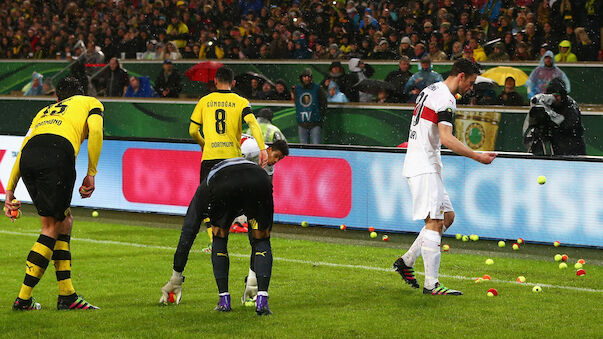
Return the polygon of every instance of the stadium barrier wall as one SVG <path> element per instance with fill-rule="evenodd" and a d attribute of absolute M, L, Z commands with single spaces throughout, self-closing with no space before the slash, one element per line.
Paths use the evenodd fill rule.
<path fill-rule="evenodd" d="M 231 67 L 236 74 L 251 72 L 262 74 L 274 82 L 278 79 L 282 79 L 287 83 L 289 88 L 299 82 L 299 76 L 306 67 L 312 69 L 314 81 L 319 82 L 328 74 L 328 69 L 331 61 L 295 60 L 243 60 L 239 61 L 231 60 L 216 60 Z M 61 72 L 57 79 L 67 74 L 68 70 L 63 70 L 70 64 L 63 60 L 6 60 L 0 60 L 0 94 L 8 94 L 12 91 L 20 91 L 31 79 L 33 72 L 38 72 L 47 78 L 52 77 Z M 571 86 L 571 95 L 577 102 L 587 104 L 603 104 L 603 97 L 599 93 L 597 84 L 603 76 L 603 63 L 587 63 L 575 63 L 557 64 L 566 74 L 570 80 Z M 207 60 L 179 60 L 174 62 L 174 67 L 181 73 L 183 86 L 182 95 L 190 97 L 198 97 L 208 91 L 204 83 L 190 80 L 184 76 L 184 72 L 195 64 Z M 162 61 L 122 60 L 121 64 L 131 75 L 138 76 L 147 75 L 153 83 L 162 68 Z M 369 60 L 365 62 L 373 66 L 375 74 L 370 78 L 384 80 L 389 72 L 398 69 L 397 61 L 377 61 Z M 498 66 L 511 66 L 522 70 L 528 75 L 537 66 L 539 62 L 523 62 L 519 63 L 507 62 L 486 62 L 481 64 L 486 69 Z M 439 62 L 433 64 L 433 69 L 441 74 L 445 74 L 450 71 L 453 62 Z M 525 86 L 518 86 L 517 90 L 527 103 L 527 91 Z M 411 69 L 413 73 L 417 72 L 419 62 L 411 62 Z M 347 61 L 341 60 L 345 70 L 349 72 Z"/>
<path fill-rule="evenodd" d="M 324 143 L 331 144 L 378 146 L 396 146 L 407 140 L 412 109 L 411 105 L 390 104 L 380 105 L 340 105 L 331 104 L 323 128 Z M 172 138 L 189 139 L 188 131 L 189 119 L 197 101 L 193 100 L 101 99 L 105 107 L 104 120 L 104 131 L 106 136 L 130 138 Z M 470 147 L 477 150 L 492 150 L 512 152 L 525 151 L 522 134 L 523 123 L 529 108 L 512 108 L 496 106 L 477 107 L 459 106 L 455 121 L 455 134 Z M 0 134 L 15 135 L 24 135 L 29 127 L 34 115 L 43 107 L 54 102 L 46 98 L 0 97 L 0 121 L 11 122 L 0 125 Z M 273 123 L 280 127 L 289 142 L 299 142 L 298 131 L 294 104 L 289 102 L 252 102 L 254 110 L 268 106 L 274 111 Z M 583 114 L 583 123 L 585 127 L 585 138 L 588 155 L 603 155 L 603 111 L 584 109 Z"/>
<path fill-rule="evenodd" d="M 547 242 L 560 241 L 565 244 L 603 247 L 603 206 L 600 199 L 603 194 L 603 182 L 601 178 L 603 158 L 591 158 L 558 160 L 505 156 L 497 158 L 491 165 L 485 166 L 466 158 L 452 155 L 443 155 L 443 178 L 456 213 L 456 220 L 449 233 L 477 234 L 483 237 L 499 239 L 514 239 L 521 237 L 528 241 Z M 291 148 L 291 155 L 276 165 L 274 180 L 275 217 L 276 222 L 299 224 L 304 220 L 314 225 L 337 226 L 344 224 L 351 228 L 365 229 L 371 225 L 381 232 L 418 232 L 423 225 L 423 221 L 411 221 L 411 199 L 407 183 L 401 174 L 405 155 L 401 150 L 380 148 L 296 147 Z M 105 140 L 98 168 L 95 194 L 89 199 L 81 199 L 77 193 L 87 167 L 87 146 L 83 144 L 76 164 L 78 175 L 73 197 L 73 206 L 183 215 L 198 183 L 201 154 L 197 145 L 188 143 Z M 4 189 L 22 142 L 22 137 L 0 136 L 0 199 L 4 197 Z M 24 186 L 21 182 L 17 187 L 16 196 L 23 201 L 30 201 Z M 546 185 L 537 185 L 536 178 L 541 175 L 548 177 Z"/>

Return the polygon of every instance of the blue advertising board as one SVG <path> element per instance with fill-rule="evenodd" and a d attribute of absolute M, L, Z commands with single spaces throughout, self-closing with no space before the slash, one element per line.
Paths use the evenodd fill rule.
<path fill-rule="evenodd" d="M 498 157 L 491 165 L 484 165 L 460 156 L 444 155 L 442 177 L 456 214 L 455 222 L 447 233 L 477 234 L 482 237 L 500 239 L 515 239 L 521 237 L 527 241 L 542 242 L 560 241 L 565 244 L 603 247 L 603 194 L 603 161 L 540 160 L 521 157 Z M 372 226 L 381 231 L 396 232 L 417 232 L 423 227 L 423 220 L 413 221 L 411 215 L 412 203 L 407 181 L 402 175 L 405 154 L 383 151 L 291 148 L 290 155 L 276 165 L 274 180 L 275 222 L 296 224 L 306 221 L 314 225 L 337 226 L 344 224 L 351 228 L 366 228 Z M 87 207 L 183 215 L 198 183 L 200 153 L 197 144 L 179 143 L 106 140 L 103 147 L 96 180 L 97 187 L 91 199 L 81 199 L 75 191 L 72 205 Z M 0 199 L 21 145 L 22 137 L 0 136 Z M 76 164 L 78 176 L 75 189 L 79 188 L 87 167 L 86 144 L 83 144 Z M 16 196 L 23 201 L 30 201 L 22 182 L 16 189 Z M 548 183 L 539 186 L 536 177 L 545 175 Z"/>

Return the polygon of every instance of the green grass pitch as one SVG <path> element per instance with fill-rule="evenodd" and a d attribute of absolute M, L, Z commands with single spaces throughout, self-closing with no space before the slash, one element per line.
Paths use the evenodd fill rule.
<path fill-rule="evenodd" d="M 99 337 L 115 338 L 248 337 L 270 338 L 411 337 L 570 337 L 593 338 L 602 336 L 601 306 L 603 302 L 602 250 L 570 248 L 527 244 L 518 251 L 512 251 L 509 245 L 501 250 L 494 241 L 462 242 L 448 237 L 442 241 L 451 245 L 451 251 L 442 254 L 441 283 L 464 292 L 465 296 L 427 296 L 403 283 L 399 275 L 390 269 L 393 261 L 408 247 L 414 236 L 391 234 L 389 242 L 368 238 L 368 232 L 282 226 L 276 227 L 272 239 L 275 258 L 270 292 L 271 317 L 258 317 L 252 309 L 239 304 L 248 265 L 249 246 L 246 235 L 231 234 L 229 244 L 231 256 L 230 287 L 234 310 L 227 314 L 212 311 L 218 298 L 209 255 L 199 251 L 209 242 L 205 232 L 199 235 L 186 269 L 182 303 L 178 306 L 158 306 L 160 289 L 169 278 L 174 250 L 179 237 L 179 218 L 171 218 L 124 215 L 109 219 L 102 218 L 110 212 L 101 211 L 101 218 L 82 217 L 90 211 L 80 210 L 76 217 L 72 240 L 73 278 L 76 290 L 90 302 L 101 307 L 101 311 L 85 312 L 56 311 L 57 288 L 52 263 L 33 293 L 44 309 L 34 312 L 12 312 L 11 307 L 22 282 L 26 257 L 39 232 L 39 222 L 32 212 L 12 224 L 4 217 L 0 223 L 1 263 L 0 268 L 0 337 L 12 338 L 23 337 L 64 338 Z M 568 269 L 560 270 L 552 258 L 555 253 L 567 253 L 570 257 Z M 587 260 L 585 277 L 576 277 L 573 265 L 579 257 Z M 513 283 L 518 275 L 524 275 L 529 283 L 542 284 L 543 292 L 532 293 L 532 285 Z M 494 280 L 478 284 L 471 278 L 490 274 Z M 486 297 L 487 290 L 493 287 L 499 291 L 499 297 Z M 151 227 L 145 218 L 171 228 Z M 491 257 L 495 263 L 489 267 L 484 261 Z M 416 271 L 424 271 L 420 258 Z M 418 275 L 421 286 L 424 276 Z"/>

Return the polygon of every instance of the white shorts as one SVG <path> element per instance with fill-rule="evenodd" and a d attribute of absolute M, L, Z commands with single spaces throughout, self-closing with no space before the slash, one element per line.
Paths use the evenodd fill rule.
<path fill-rule="evenodd" d="M 444 219 L 444 213 L 454 211 L 448 194 L 445 189 L 440 173 L 427 173 L 407 178 L 409 184 L 412 197 L 412 214 L 413 220 L 424 220 L 428 216 L 432 219 Z"/>

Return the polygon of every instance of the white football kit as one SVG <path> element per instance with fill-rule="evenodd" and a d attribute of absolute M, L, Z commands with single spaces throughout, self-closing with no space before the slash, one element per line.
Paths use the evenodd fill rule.
<path fill-rule="evenodd" d="M 444 124 L 452 126 L 454 113 L 456 109 L 456 100 L 444 82 L 439 82 L 426 87 L 417 97 L 412 120 L 410 126 L 408 146 L 403 169 L 403 175 L 408 179 L 413 203 L 413 220 L 423 220 L 428 216 L 432 219 L 443 219 L 445 212 L 453 211 L 452 205 L 443 184 L 441 176 L 442 165 L 441 156 L 441 144 L 438 124 Z"/>

